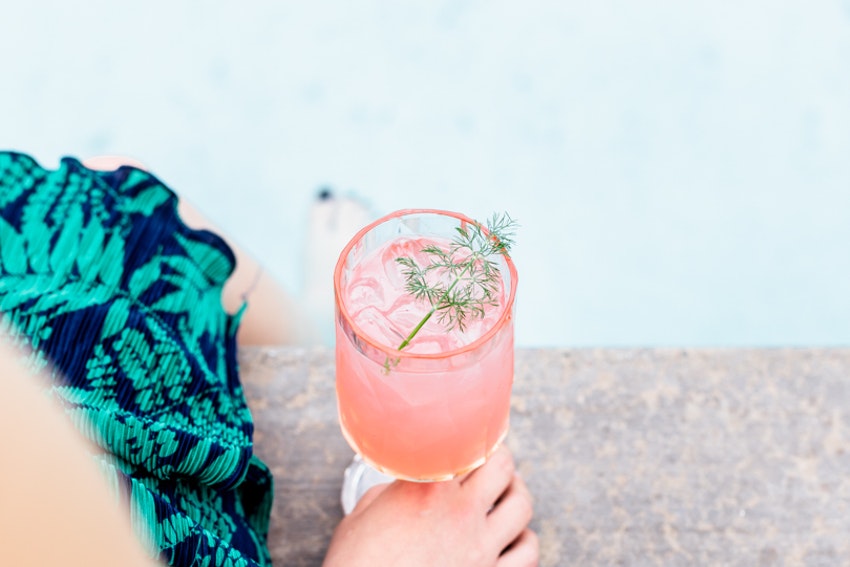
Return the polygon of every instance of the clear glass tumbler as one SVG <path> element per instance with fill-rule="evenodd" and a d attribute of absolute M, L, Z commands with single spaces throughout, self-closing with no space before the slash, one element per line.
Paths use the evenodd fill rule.
<path fill-rule="evenodd" d="M 340 424 L 343 435 L 357 455 L 346 473 L 342 496 L 346 514 L 370 485 L 395 479 L 424 482 L 448 480 L 480 466 L 505 438 L 508 430 L 514 359 L 514 302 L 518 275 L 510 256 L 500 254 L 493 260 L 499 269 L 501 301 L 488 325 L 480 327 L 462 346 L 443 351 L 418 352 L 398 348 L 403 336 L 388 340 L 392 333 L 357 323 L 352 315 L 355 302 L 362 309 L 363 294 L 352 286 L 354 277 L 372 279 L 381 289 L 380 302 L 389 306 L 396 298 L 383 296 L 394 288 L 399 297 L 405 290 L 386 285 L 399 269 L 390 257 L 385 270 L 357 271 L 358 267 L 400 239 L 416 243 L 445 242 L 457 234 L 457 229 L 475 225 L 474 221 L 458 213 L 436 210 L 402 210 L 386 216 L 363 228 L 342 251 L 334 273 L 336 312 L 336 389 Z"/>

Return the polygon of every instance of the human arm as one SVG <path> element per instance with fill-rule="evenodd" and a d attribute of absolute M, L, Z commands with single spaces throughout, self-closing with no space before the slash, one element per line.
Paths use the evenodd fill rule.
<path fill-rule="evenodd" d="M 228 312 L 235 313 L 247 299 L 247 308 L 242 317 L 237 335 L 239 345 L 317 345 L 320 341 L 316 324 L 309 318 L 304 309 L 262 265 L 259 261 L 235 240 L 226 234 L 186 199 L 178 197 L 178 212 L 182 221 L 191 229 L 212 231 L 223 238 L 234 253 L 236 264 L 233 272 L 225 284 L 222 293 L 222 304 Z M 106 155 L 86 159 L 82 162 L 88 169 L 110 171 L 124 165 L 146 169 L 140 162 L 124 156 L 110 156 Z"/>

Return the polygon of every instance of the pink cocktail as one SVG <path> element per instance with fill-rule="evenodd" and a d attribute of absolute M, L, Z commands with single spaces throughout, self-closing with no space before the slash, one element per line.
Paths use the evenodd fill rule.
<path fill-rule="evenodd" d="M 342 252 L 334 274 L 336 302 L 336 383 L 341 430 L 352 448 L 371 466 L 396 478 L 420 481 L 447 480 L 481 465 L 505 437 L 508 427 L 513 370 L 513 309 L 516 286 L 516 269 L 507 254 L 494 259 L 500 273 L 494 303 L 485 310 L 483 317 L 470 319 L 462 329 L 448 330 L 438 317 L 431 317 L 403 349 L 398 348 L 431 307 L 426 300 L 418 300 L 405 291 L 403 269 L 395 259 L 402 256 L 423 260 L 421 250 L 429 244 L 445 247 L 458 228 L 475 224 L 472 220 L 456 213 L 430 210 L 407 210 L 390 214 L 360 231 Z"/>

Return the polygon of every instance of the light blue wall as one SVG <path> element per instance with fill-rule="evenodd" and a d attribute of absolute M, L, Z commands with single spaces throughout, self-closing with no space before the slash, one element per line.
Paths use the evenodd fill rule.
<path fill-rule="evenodd" d="M 291 289 L 298 290 L 307 209 L 317 188 L 324 184 L 365 197 L 379 213 L 414 206 L 448 208 L 479 216 L 506 209 L 523 224 L 515 257 L 521 273 L 517 337 L 519 345 L 798 345 L 850 344 L 850 0 L 681 2 L 672 0 L 571 2 L 547 1 L 184 2 L 160 0 L 134 3 L 30 1 L 7 3 L 0 18 L 0 147 L 24 151 L 53 167 L 61 155 L 126 154 L 141 160 L 259 256 Z"/>

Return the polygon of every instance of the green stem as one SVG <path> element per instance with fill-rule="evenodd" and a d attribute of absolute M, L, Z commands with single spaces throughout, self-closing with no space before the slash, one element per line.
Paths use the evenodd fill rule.
<path fill-rule="evenodd" d="M 408 345 L 413 338 L 430 318 L 436 310 L 436 307 L 432 307 L 432 308 L 423 318 L 411 332 L 403 341 L 398 347 L 397 350 L 401 350 Z"/>
<path fill-rule="evenodd" d="M 397 348 L 398 352 L 405 348 L 421 329 L 434 313 L 437 310 L 441 307 L 442 301 L 441 301 L 429 311 Z M 448 287 L 442 295 L 442 298 L 447 297 L 449 293 L 461 280 L 463 276 L 470 268 L 472 264 L 468 264 L 453 283 Z"/>

